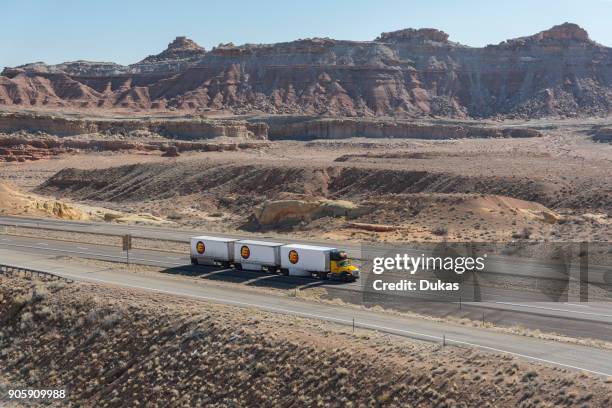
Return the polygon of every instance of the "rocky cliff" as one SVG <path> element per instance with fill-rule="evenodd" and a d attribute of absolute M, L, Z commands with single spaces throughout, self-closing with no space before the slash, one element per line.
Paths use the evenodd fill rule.
<path fill-rule="evenodd" d="M 268 139 L 273 140 L 283 140 L 344 139 L 353 137 L 426 139 L 435 140 L 472 138 L 515 138 L 538 137 L 542 136 L 541 132 L 533 128 L 521 127 L 486 126 L 470 126 L 459 124 L 454 125 L 417 123 L 413 121 L 343 118 L 319 118 L 280 116 L 273 116 L 256 119 L 265 121 L 268 127 Z"/>
<path fill-rule="evenodd" d="M 162 52 L 129 66 L 106 63 L 79 61 L 50 66 L 40 63 L 5 69 L 0 77 L 0 105 L 13 105 L 104 109 L 113 108 L 167 110 L 223 110 L 238 114 L 260 112 L 275 114 L 414 117 L 425 116 L 460 117 L 502 117 L 585 116 L 609 114 L 612 106 L 612 49 L 592 41 L 585 30 L 574 24 L 566 23 L 530 36 L 514 39 L 482 48 L 473 48 L 450 41 L 447 33 L 433 29 L 408 29 L 382 34 L 373 41 L 362 42 L 315 38 L 267 45 L 244 45 L 224 44 L 207 51 L 185 37 L 178 37 Z"/>
<path fill-rule="evenodd" d="M 267 139 L 268 133 L 268 126 L 264 123 L 255 121 L 233 120 L 184 119 L 152 120 L 112 119 L 78 119 L 51 115 L 24 113 L 0 113 L 0 132 L 10 133 L 15 131 L 42 132 L 57 136 L 70 136 L 94 133 L 99 133 L 113 135 L 126 135 L 133 132 L 144 131 L 160 135 L 171 139 L 192 140 L 210 139 L 220 137 L 235 137 L 245 139 Z"/>

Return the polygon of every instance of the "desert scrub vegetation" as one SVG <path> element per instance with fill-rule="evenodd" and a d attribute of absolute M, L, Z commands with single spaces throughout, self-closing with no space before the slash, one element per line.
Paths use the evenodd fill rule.
<path fill-rule="evenodd" d="M 212 304 L 157 294 L 78 283 L 60 285 L 22 278 L 0 277 L 0 386 L 66 388 L 70 405 L 88 407 L 148 406 L 363 406 L 467 407 L 489 405 L 498 407 L 572 405 L 609 406 L 612 384 L 602 379 L 516 360 L 510 357 L 404 339 L 360 329 L 353 334 L 349 328 L 319 321 Z"/>

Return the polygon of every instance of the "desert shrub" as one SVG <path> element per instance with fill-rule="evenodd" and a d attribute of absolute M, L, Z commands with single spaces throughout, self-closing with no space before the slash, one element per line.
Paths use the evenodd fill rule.
<path fill-rule="evenodd" d="M 436 235 L 437 236 L 446 236 L 448 233 L 448 228 L 445 226 L 438 226 L 432 230 L 432 234 Z"/>

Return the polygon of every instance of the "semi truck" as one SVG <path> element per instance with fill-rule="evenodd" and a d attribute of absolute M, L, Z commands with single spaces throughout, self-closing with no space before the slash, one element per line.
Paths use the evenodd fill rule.
<path fill-rule="evenodd" d="M 361 272 L 352 262 L 345 251 L 332 247 L 249 240 L 244 240 L 207 236 L 198 236 L 191 238 L 191 261 L 193 265 L 201 264 L 214 265 L 238 269 L 264 271 L 292 276 L 312 276 L 322 279 L 334 279 L 344 281 L 353 281 L 359 278 Z"/>
<path fill-rule="evenodd" d="M 309 276 L 314 275 L 322 279 L 326 279 L 330 277 L 344 281 L 357 279 L 359 276 L 359 269 L 354 266 L 346 253 L 335 248 L 309 245 L 295 244 L 289 244 L 281 247 L 281 271 L 291 276 Z"/>
<path fill-rule="evenodd" d="M 238 239 L 208 236 L 197 236 L 191 238 L 190 242 L 191 246 L 190 255 L 192 264 L 195 265 L 201 264 L 215 266 L 230 267 L 233 262 L 234 248 L 234 244 Z"/>
<path fill-rule="evenodd" d="M 234 243 L 234 266 L 236 269 L 253 270 L 266 270 L 270 272 L 276 272 L 280 261 L 280 248 L 285 244 L 281 243 L 249 240 L 241 240 Z"/>

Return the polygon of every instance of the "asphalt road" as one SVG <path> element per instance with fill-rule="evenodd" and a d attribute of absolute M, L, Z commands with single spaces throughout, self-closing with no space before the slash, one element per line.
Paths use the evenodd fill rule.
<path fill-rule="evenodd" d="M 293 298 L 277 296 L 243 289 L 239 286 L 229 287 L 208 284 L 204 281 L 187 280 L 168 274 L 140 274 L 114 268 L 76 264 L 59 259 L 66 251 L 54 253 L 43 239 L 35 245 L 28 248 L 16 242 L 8 245 L 6 240 L 0 248 L 0 260 L 4 263 L 42 270 L 76 280 L 124 287 L 191 298 L 195 301 L 205 301 L 247 308 L 254 308 L 279 313 L 323 320 L 348 325 L 385 332 L 401 336 L 440 343 L 444 340 L 448 346 L 475 348 L 498 354 L 506 354 L 548 365 L 553 365 L 573 370 L 583 370 L 595 375 L 606 377 L 612 376 L 612 351 L 503 333 L 496 331 L 383 313 L 352 307 L 332 305 Z M 71 244 L 75 252 L 87 252 Z M 149 255 L 137 251 L 134 256 L 138 257 Z M 175 259 L 168 259 L 160 262 L 174 263 Z"/>
<path fill-rule="evenodd" d="M 480 314 L 486 312 L 486 320 L 501 325 L 517 325 L 579 337 L 590 337 L 612 341 L 612 302 L 592 302 L 584 303 L 568 300 L 560 302 L 543 302 L 539 293 L 520 289 L 486 288 L 479 293 L 483 301 L 469 304 L 463 297 L 461 317 L 480 319 Z M 156 227 L 13 217 L 0 217 L 0 225 L 14 225 L 83 232 L 119 235 L 129 233 L 139 237 L 185 241 L 199 232 Z M 0 245 L 37 255 L 43 253 L 63 254 L 95 259 L 118 260 L 125 259 L 125 253 L 116 247 L 103 245 L 81 244 L 60 241 L 10 236 L 0 236 Z M 262 274 L 230 271 L 208 274 L 209 278 L 224 279 L 252 284 L 302 287 L 316 285 L 328 285 L 329 291 L 355 291 L 351 301 L 368 303 L 367 289 L 371 283 L 367 275 L 355 283 L 338 285 L 331 283 L 314 282 L 308 279 L 279 277 Z M 436 316 L 456 315 L 458 299 L 448 299 L 444 302 L 422 302 L 395 295 L 384 298 L 393 300 L 389 306 L 401 310 L 410 310 Z M 182 268 L 189 262 L 186 245 L 185 254 L 159 251 L 131 250 L 131 262 L 173 268 Z M 499 274 L 514 276 L 545 276 L 548 272 L 545 265 L 537 261 L 530 260 L 518 265 L 515 260 L 491 259 L 487 266 Z M 304 240 L 296 240 L 293 242 L 319 243 L 348 249 L 353 257 L 361 256 L 361 245 Z M 231 234 L 214 234 L 244 239 L 245 235 Z"/>
<path fill-rule="evenodd" d="M 285 242 L 288 238 L 261 234 L 254 234 L 242 233 L 238 234 L 216 233 L 207 233 L 202 231 L 176 228 L 135 225 L 126 225 L 109 223 L 43 219 L 21 217 L 1 216 L 0 221 L 0 226 L 17 226 L 43 228 L 61 231 L 68 231 L 117 235 L 130 234 L 135 237 L 186 242 L 193 236 L 207 234 L 223 237 L 242 239 L 258 239 Z M 486 259 L 487 271 L 515 276 L 532 277 L 536 276 L 543 279 L 559 279 L 559 273 L 550 262 L 533 258 L 526 258 L 495 255 Z M 363 259 L 371 259 L 375 256 L 384 256 L 398 248 L 404 253 L 417 256 L 422 254 L 422 250 L 407 248 L 403 246 L 394 247 L 387 244 L 360 244 L 319 240 L 292 239 L 291 243 L 299 243 L 332 246 L 345 250 L 352 258 Z M 589 264 L 589 281 L 600 283 L 612 279 L 612 265 L 597 265 Z M 575 270 L 570 272 L 577 273 Z"/>

